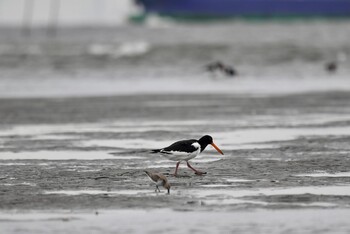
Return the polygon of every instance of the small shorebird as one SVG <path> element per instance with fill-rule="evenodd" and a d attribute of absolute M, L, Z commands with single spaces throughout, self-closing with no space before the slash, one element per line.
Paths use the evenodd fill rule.
<path fill-rule="evenodd" d="M 170 160 L 177 161 L 176 167 L 175 171 L 174 176 L 176 176 L 179 165 L 181 161 L 186 161 L 188 167 L 194 171 L 195 171 L 195 174 L 200 175 L 206 174 L 206 172 L 202 172 L 197 170 L 190 165 L 188 161 L 194 158 L 205 149 L 208 144 L 211 144 L 219 153 L 223 155 L 223 152 L 215 145 L 211 136 L 206 135 L 197 140 L 194 139 L 178 141 L 167 147 L 159 149 L 153 150 L 150 152 L 155 153 L 159 153 Z"/>
<path fill-rule="evenodd" d="M 159 187 L 157 186 L 162 186 L 166 189 L 167 189 L 169 195 L 170 193 L 170 184 L 167 179 L 163 174 L 159 173 L 153 173 L 147 170 L 144 171 L 151 181 L 156 184 L 156 190 L 154 191 L 158 192 L 156 191 L 160 192 Z"/>

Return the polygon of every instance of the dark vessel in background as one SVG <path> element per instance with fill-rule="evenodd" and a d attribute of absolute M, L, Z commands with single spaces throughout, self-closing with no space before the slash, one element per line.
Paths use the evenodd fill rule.
<path fill-rule="evenodd" d="M 262 17 L 266 18 L 271 17 L 350 17 L 350 0 L 136 0 L 137 3 L 142 6 L 146 14 L 153 13 L 158 15 L 179 18 L 207 19 L 241 17 Z"/>

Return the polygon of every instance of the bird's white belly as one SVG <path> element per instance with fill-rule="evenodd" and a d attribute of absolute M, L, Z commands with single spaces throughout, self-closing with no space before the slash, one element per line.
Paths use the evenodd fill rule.
<path fill-rule="evenodd" d="M 199 147 L 196 151 L 189 153 L 186 152 L 172 151 L 166 153 L 162 153 L 163 156 L 170 160 L 175 161 L 187 161 L 196 157 L 200 152 L 200 148 Z"/>
<path fill-rule="evenodd" d="M 164 181 L 162 180 L 158 180 L 158 181 L 154 183 L 158 186 L 163 186 Z"/>

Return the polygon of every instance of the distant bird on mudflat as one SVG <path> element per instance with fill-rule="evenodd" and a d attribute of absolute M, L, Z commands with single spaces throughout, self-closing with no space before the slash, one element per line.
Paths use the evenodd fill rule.
<path fill-rule="evenodd" d="M 226 66 L 220 61 L 215 61 L 217 62 L 213 62 L 206 65 L 206 69 L 211 72 L 215 71 L 216 70 L 224 70 L 222 69 Z"/>
<path fill-rule="evenodd" d="M 226 66 L 224 70 L 224 71 L 227 76 L 234 76 L 238 74 L 236 70 L 232 67 L 230 66 Z"/>
<path fill-rule="evenodd" d="M 223 155 L 223 152 L 215 145 L 211 136 L 205 135 L 198 140 L 194 139 L 178 141 L 167 147 L 159 149 L 153 150 L 150 152 L 155 153 L 159 153 L 163 156 L 173 161 L 177 161 L 176 168 L 174 174 L 175 177 L 177 174 L 178 168 L 181 161 L 186 161 L 188 167 L 194 171 L 195 171 L 195 174 L 200 175 L 206 174 L 206 172 L 202 172 L 194 168 L 189 164 L 189 160 L 194 158 L 202 152 L 206 148 L 208 144 L 211 144 L 219 153 Z"/>
<path fill-rule="evenodd" d="M 221 72 L 227 76 L 232 76 L 232 77 L 237 75 L 239 73 L 231 66 L 226 65 L 220 61 L 215 61 L 217 62 L 208 63 L 210 64 L 206 65 L 206 70 L 213 73 L 217 71 Z"/>
<path fill-rule="evenodd" d="M 170 184 L 165 176 L 161 173 L 154 173 L 150 171 L 146 170 L 144 171 L 151 181 L 156 184 L 156 190 L 154 191 L 158 192 L 156 191 L 160 192 L 159 187 L 157 186 L 162 186 L 166 189 L 167 189 L 169 195 L 170 193 Z"/>
<path fill-rule="evenodd" d="M 338 65 L 336 61 L 333 61 L 326 63 L 325 66 L 326 71 L 328 71 L 330 73 L 335 73 L 338 67 Z"/>

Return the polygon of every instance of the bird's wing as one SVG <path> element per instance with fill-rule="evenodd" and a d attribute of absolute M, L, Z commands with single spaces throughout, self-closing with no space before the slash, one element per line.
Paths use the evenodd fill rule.
<path fill-rule="evenodd" d="M 160 173 L 156 173 L 156 174 L 160 180 L 163 180 L 165 184 L 167 181 L 167 177 Z"/>
<path fill-rule="evenodd" d="M 148 171 L 146 171 L 146 175 L 150 178 L 149 179 L 155 182 L 157 182 L 159 179 L 159 175 L 157 173 L 153 173 Z"/>
<path fill-rule="evenodd" d="M 160 177 L 158 173 L 153 173 L 152 176 L 152 180 L 156 182 L 160 179 Z"/>
<path fill-rule="evenodd" d="M 164 148 L 159 152 L 164 153 L 165 153 L 173 151 L 189 152 L 190 153 L 197 150 L 198 148 L 193 145 L 192 144 L 198 141 L 194 139 L 190 139 L 192 140 L 185 140 L 176 142 L 169 146 L 165 148 Z"/>

